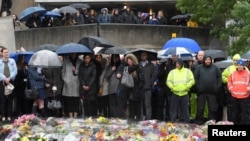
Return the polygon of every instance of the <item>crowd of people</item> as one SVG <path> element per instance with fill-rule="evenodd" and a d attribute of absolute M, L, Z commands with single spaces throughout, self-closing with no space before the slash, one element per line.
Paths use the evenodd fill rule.
<path fill-rule="evenodd" d="M 162 121 L 182 122 L 187 123 L 194 122 L 198 124 L 202 124 L 208 120 L 222 121 L 224 117 L 223 110 L 227 106 L 227 120 L 232 121 L 236 124 L 250 124 L 249 114 L 250 74 L 239 54 L 234 55 L 232 65 L 222 70 L 213 64 L 215 60 L 209 56 L 204 56 L 204 51 L 197 52 L 197 60 L 190 60 L 186 61 L 174 55 L 166 60 L 160 61 L 156 58 L 146 51 L 140 52 L 139 56 L 134 54 L 127 54 L 123 56 L 118 54 L 113 54 L 104 56 L 101 54 L 84 54 L 82 57 L 75 53 L 72 53 L 62 57 L 62 68 L 45 68 L 28 66 L 24 55 L 20 55 L 16 61 L 9 57 L 8 49 L 1 46 L 0 73 L 0 80 L 2 81 L 0 86 L 1 122 L 10 121 L 15 117 L 25 114 L 33 113 L 42 117 L 67 117 L 71 118 L 104 116 L 110 118 L 118 118 L 127 119 L 135 121 L 155 119 Z M 128 87 L 121 83 L 125 67 L 132 76 L 134 81 L 134 87 Z M 38 94 L 38 98 L 32 100 L 25 97 L 25 90 L 25 88 L 36 88 Z M 47 103 L 56 98 L 62 103 L 62 107 L 57 109 L 49 109 Z M 16 87 L 11 95 L 4 95 L 5 86 L 11 83 Z"/>
<path fill-rule="evenodd" d="M 45 15 L 40 15 L 37 13 L 32 14 L 24 23 L 19 20 L 17 15 L 13 13 L 13 20 L 15 28 L 16 29 L 20 29 L 25 27 L 28 28 L 36 28 L 47 27 L 64 26 L 75 25 L 86 24 L 99 23 L 97 24 L 109 23 L 113 23 L 136 24 L 140 24 L 163 25 L 174 25 L 191 26 L 192 21 L 189 21 L 189 19 L 183 19 L 171 20 L 167 19 L 164 15 L 164 11 L 160 10 L 156 13 L 154 12 L 151 14 L 139 11 L 135 12 L 134 10 L 129 7 L 125 8 L 127 9 L 123 9 L 113 8 L 110 13 L 110 11 L 106 8 L 102 8 L 99 12 L 94 9 L 80 9 L 75 13 L 60 13 L 61 16 Z"/>

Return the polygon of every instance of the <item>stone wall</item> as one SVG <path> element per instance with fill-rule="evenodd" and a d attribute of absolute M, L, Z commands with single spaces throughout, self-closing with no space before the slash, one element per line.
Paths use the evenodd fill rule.
<path fill-rule="evenodd" d="M 210 30 L 207 28 L 193 28 L 178 26 L 167 26 L 139 25 L 117 24 L 104 24 L 100 25 L 94 24 L 85 24 L 87 25 L 68 26 L 34 29 L 28 29 L 16 31 L 15 30 L 16 46 L 18 48 L 22 46 L 28 50 L 32 50 L 39 46 L 43 44 L 52 43 L 52 44 L 61 45 L 65 43 L 73 42 L 77 42 L 85 36 L 99 36 L 106 39 L 115 45 L 124 47 L 129 48 L 137 48 L 141 47 L 146 48 L 152 48 L 157 50 L 161 49 L 168 40 L 172 38 L 172 33 L 176 33 L 177 37 L 187 37 L 196 40 L 202 49 L 225 49 L 225 44 L 221 42 L 217 39 L 212 37 L 209 33 Z"/>

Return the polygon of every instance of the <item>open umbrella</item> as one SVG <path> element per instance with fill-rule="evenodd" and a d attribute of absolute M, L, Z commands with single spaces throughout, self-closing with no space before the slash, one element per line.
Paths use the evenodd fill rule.
<path fill-rule="evenodd" d="M 22 11 L 19 17 L 19 20 L 22 21 L 26 21 L 32 14 L 37 13 L 39 14 L 37 15 L 43 15 L 47 10 L 45 8 L 37 6 L 33 7 L 29 7 Z"/>
<path fill-rule="evenodd" d="M 94 47 L 102 47 L 106 48 L 109 47 L 113 47 L 114 45 L 112 43 L 105 39 L 101 37 L 93 36 L 87 36 L 83 37 L 80 41 L 79 39 L 78 43 L 86 46 L 92 50 L 93 50 Z"/>
<path fill-rule="evenodd" d="M 205 50 L 204 52 L 206 56 L 209 56 L 213 58 L 213 59 L 222 58 L 227 58 L 227 56 L 225 52 L 223 50 L 209 49 L 210 50 Z"/>
<path fill-rule="evenodd" d="M 75 3 L 68 6 L 70 6 L 76 8 L 80 8 L 85 9 L 90 8 L 90 5 L 82 3 Z"/>
<path fill-rule="evenodd" d="M 44 44 L 40 46 L 34 51 L 36 52 L 42 50 L 49 50 L 55 52 L 58 47 L 57 45 L 51 44 Z"/>
<path fill-rule="evenodd" d="M 142 52 L 146 52 L 148 54 L 148 58 L 151 62 L 151 60 L 155 60 L 157 57 L 157 51 L 156 51 L 152 49 L 138 48 L 136 49 L 134 49 L 126 52 L 125 54 L 130 54 L 131 53 L 135 55 L 138 59 L 139 60 L 140 60 L 140 56 Z"/>
<path fill-rule="evenodd" d="M 20 56 L 24 56 L 25 57 L 25 61 L 27 64 L 34 53 L 33 51 L 21 51 L 23 52 L 19 52 L 11 53 L 10 52 L 9 57 L 12 58 L 17 62 L 17 61 Z"/>
<path fill-rule="evenodd" d="M 59 12 L 62 13 L 77 13 L 78 10 L 76 8 L 69 6 L 66 6 L 59 8 Z"/>
<path fill-rule="evenodd" d="M 80 54 L 89 53 L 93 53 L 93 51 L 89 49 L 89 48 L 84 45 L 79 44 L 75 43 L 68 43 L 66 44 L 65 44 L 56 49 L 56 53 L 59 54 L 63 55 L 66 54 L 75 53 Z"/>
<path fill-rule="evenodd" d="M 186 19 L 191 18 L 187 15 L 185 14 L 183 15 L 176 15 L 172 17 L 171 16 L 171 20 L 184 19 Z"/>
<path fill-rule="evenodd" d="M 228 60 L 218 61 L 220 62 L 215 62 L 214 64 L 221 69 L 227 68 L 229 66 L 233 64 L 233 60 L 231 59 L 226 59 Z"/>
<path fill-rule="evenodd" d="M 42 51 L 37 51 L 37 52 L 33 54 L 29 61 L 28 65 L 30 66 L 39 67 L 48 68 L 52 68 L 61 67 L 62 66 L 62 62 L 61 61 L 56 53 L 49 50 L 40 50 Z"/>
<path fill-rule="evenodd" d="M 98 53 L 101 54 L 125 54 L 128 50 L 128 49 L 121 47 L 120 47 L 115 46 L 115 47 L 105 48 L 101 49 Z"/>
<path fill-rule="evenodd" d="M 245 59 L 249 61 L 250 59 L 250 50 L 248 51 L 244 54 L 243 54 L 241 58 Z"/>
<path fill-rule="evenodd" d="M 53 11 L 46 11 L 46 14 L 45 12 L 44 16 L 57 17 L 61 17 L 62 15 L 60 13 Z"/>
<path fill-rule="evenodd" d="M 171 47 L 166 49 L 164 49 L 166 50 L 162 52 L 161 56 L 167 56 L 174 55 L 189 54 L 193 54 L 195 53 L 191 50 L 187 48 L 181 47 Z"/>
<path fill-rule="evenodd" d="M 194 52 L 197 52 L 201 50 L 201 49 L 199 45 L 194 39 L 188 38 L 178 37 L 180 38 L 173 38 L 167 41 L 163 47 L 162 49 L 165 49 L 173 47 L 182 47 L 187 48 Z"/>

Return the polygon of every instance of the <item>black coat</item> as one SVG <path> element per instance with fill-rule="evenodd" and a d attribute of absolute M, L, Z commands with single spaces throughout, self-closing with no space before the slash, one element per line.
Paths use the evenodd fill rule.
<path fill-rule="evenodd" d="M 84 61 L 80 66 L 79 69 L 78 76 L 80 84 L 80 88 L 79 86 L 80 91 L 80 95 L 84 97 L 85 100 L 95 100 L 97 96 L 97 92 L 96 79 L 96 67 L 94 63 L 92 62 L 91 61 L 89 65 L 85 65 Z M 83 88 L 81 88 L 85 85 L 90 87 L 91 88 L 87 91 L 83 90 Z"/>

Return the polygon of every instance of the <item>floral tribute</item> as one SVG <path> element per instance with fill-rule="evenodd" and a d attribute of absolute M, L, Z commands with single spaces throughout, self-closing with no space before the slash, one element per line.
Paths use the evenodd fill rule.
<path fill-rule="evenodd" d="M 114 118 L 109 119 L 104 117 L 94 118 L 81 118 L 77 119 L 65 118 L 56 118 L 50 117 L 45 120 L 40 119 L 34 115 L 23 115 L 15 120 L 12 124 L 3 126 L 0 130 L 5 132 L 5 141 L 72 141 L 207 141 L 207 129 L 208 125 L 218 124 L 223 125 L 232 125 L 232 122 L 224 121 L 217 122 L 213 121 L 207 121 L 204 125 L 188 124 L 179 123 L 163 122 L 155 120 L 151 120 L 141 121 L 137 122 Z"/>

